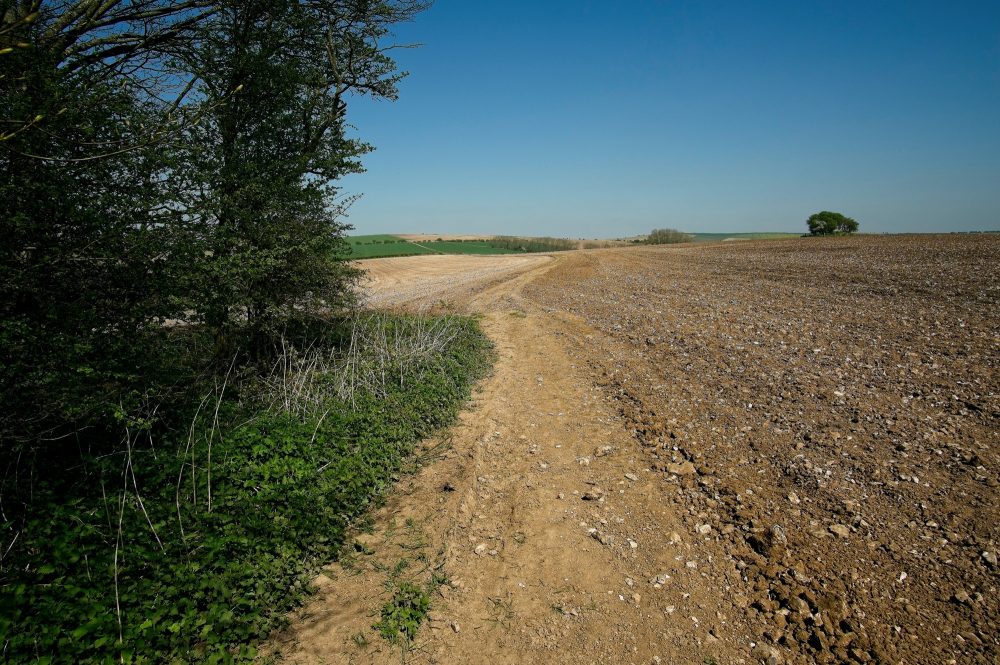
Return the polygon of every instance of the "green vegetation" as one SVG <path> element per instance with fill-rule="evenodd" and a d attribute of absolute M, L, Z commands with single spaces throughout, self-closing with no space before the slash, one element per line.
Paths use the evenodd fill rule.
<path fill-rule="evenodd" d="M 401 582 L 396 587 L 392 597 L 383 607 L 381 611 L 381 620 L 373 626 L 383 638 L 395 644 L 412 642 L 421 624 L 425 619 L 430 607 L 430 597 L 427 591 L 410 582 Z"/>
<path fill-rule="evenodd" d="M 528 238 L 501 236 L 480 240 L 452 240 L 410 241 L 391 235 L 364 235 L 360 236 L 349 236 L 345 239 L 350 246 L 350 258 L 356 259 L 379 258 L 428 254 L 465 254 L 482 255 L 565 251 L 579 248 L 580 243 L 574 240 L 553 238 Z M 604 246 L 604 243 L 588 243 L 592 246 Z"/>
<path fill-rule="evenodd" d="M 343 212 L 351 201 L 340 198 L 335 182 L 362 169 L 359 159 L 372 148 L 349 132 L 349 102 L 357 96 L 395 100 L 402 75 L 391 58 L 391 29 L 424 9 L 423 1 L 361 2 L 273 0 L 269 2 L 46 0 L 5 4 L 0 16 L 0 400 L 0 642 L 4 662 L 75 663 L 228 662 L 253 658 L 254 646 L 305 593 L 316 568 L 341 553 L 345 533 L 406 469 L 413 443 L 451 420 L 489 359 L 488 344 L 473 320 L 459 318 L 379 317 L 357 313 Z"/>
<path fill-rule="evenodd" d="M 489 241 L 493 246 L 507 249 L 516 252 L 537 253 L 567 251 L 577 249 L 579 245 L 577 241 L 569 239 L 545 237 L 534 237 L 530 238 L 507 236 L 496 236 Z"/>
<path fill-rule="evenodd" d="M 650 244 L 654 245 L 663 244 L 675 244 L 691 242 L 693 240 L 692 235 L 672 229 L 655 229 L 648 234 L 643 243 Z"/>
<path fill-rule="evenodd" d="M 380 258 L 387 257 L 432 254 L 436 253 L 435 251 L 395 236 L 387 235 L 367 235 L 365 236 L 348 236 L 346 240 L 350 247 L 349 258 L 354 259 Z"/>
<path fill-rule="evenodd" d="M 124 418 L 120 427 L 126 443 L 118 453 L 101 455 L 85 449 L 77 453 L 75 466 L 47 476 L 6 478 L 4 489 L 5 506 L 23 506 L 24 513 L 15 529 L 17 540 L 4 559 L 4 591 L 0 621 L 6 656 L 14 662 L 146 661 L 219 662 L 253 657 L 252 643 L 266 635 L 301 598 L 317 568 L 340 552 L 348 525 L 377 501 L 398 476 L 415 442 L 453 419 L 473 382 L 487 367 L 490 347 L 472 319 L 370 316 L 319 329 L 323 336 L 303 336 L 298 345 L 287 339 L 270 372 L 201 383 L 206 393 L 166 428 Z M 384 620 L 411 638 L 427 600 L 406 594 Z"/>
<path fill-rule="evenodd" d="M 421 242 L 420 244 L 442 254 L 474 254 L 478 255 L 499 254 L 509 254 L 516 251 L 506 248 L 497 246 L 490 241 L 474 240 L 466 240 L 464 241 L 439 241 Z"/>
<path fill-rule="evenodd" d="M 398 236 L 386 234 L 373 234 L 371 235 L 351 235 L 346 238 L 349 244 L 353 245 L 384 244 L 390 244 L 400 242 L 409 242 Z"/>
<path fill-rule="evenodd" d="M 192 377 L 267 360 L 283 330 L 320 312 L 344 313 L 351 305 L 357 271 L 345 262 L 343 210 L 351 202 L 338 198 L 336 179 L 362 169 L 359 159 L 371 147 L 348 135 L 347 100 L 356 94 L 395 100 L 402 75 L 385 52 L 393 24 L 413 18 L 423 2 L 363 3 L 357 7 L 332 0 L 236 3 L 195 0 L 108 1 L 97 9 L 85 0 L 16 3 L 0 14 L 0 299 L 0 440 L 4 451 L 26 460 L 45 450 L 57 457 L 85 430 L 88 440 L 123 414 L 139 422 L 164 416 L 166 403 L 179 398 Z M 192 356 L 177 362 L 177 336 L 165 321 L 204 328 L 208 333 Z M 107 440 L 99 445 L 117 451 L 120 442 Z"/>
<path fill-rule="evenodd" d="M 625 241 L 634 244 L 657 244 L 717 242 L 731 240 L 758 240 L 796 238 L 801 234 L 791 233 L 755 232 L 749 233 L 688 233 L 670 229 L 656 229 L 648 235 L 615 242 L 601 241 L 581 241 L 557 238 L 532 238 L 497 236 L 487 240 L 436 240 L 415 242 L 389 235 L 348 236 L 347 241 L 351 247 L 350 257 L 356 259 L 376 258 L 425 254 L 499 254 L 567 251 L 577 249 L 592 249 L 618 246 Z"/>
<path fill-rule="evenodd" d="M 821 211 L 810 216 L 807 220 L 807 225 L 811 236 L 822 235 L 849 234 L 856 232 L 859 227 L 858 222 L 837 212 Z"/>

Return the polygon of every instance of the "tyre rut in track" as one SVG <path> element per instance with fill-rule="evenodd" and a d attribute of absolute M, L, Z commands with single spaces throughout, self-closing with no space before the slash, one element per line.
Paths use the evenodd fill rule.
<path fill-rule="evenodd" d="M 425 450 L 437 459 L 406 479 L 376 516 L 374 534 L 359 536 L 365 552 L 328 568 L 317 584 L 319 591 L 270 648 L 294 663 L 423 662 L 435 663 L 518 663 L 547 662 L 600 663 L 702 662 L 705 657 L 736 660 L 722 639 L 729 619 L 719 611 L 717 582 L 704 575 L 713 559 L 667 506 L 661 477 L 651 471 L 640 448 L 606 396 L 589 378 L 586 361 L 568 352 L 570 339 L 583 344 L 595 332 L 574 317 L 556 316 L 521 296 L 522 288 L 566 260 L 561 258 L 490 286 L 459 286 L 426 297 L 482 316 L 483 327 L 496 344 L 498 363 L 459 422 Z M 430 620 L 406 651 L 385 642 L 371 629 L 394 581 L 410 579 L 423 583 L 434 575 L 447 582 L 433 590 Z"/>

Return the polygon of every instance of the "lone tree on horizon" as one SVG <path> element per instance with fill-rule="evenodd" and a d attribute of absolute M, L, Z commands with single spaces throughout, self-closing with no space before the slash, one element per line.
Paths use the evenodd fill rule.
<path fill-rule="evenodd" d="M 858 222 L 837 212 L 821 211 L 810 216 L 807 220 L 807 224 L 810 234 L 816 236 L 820 235 L 849 234 L 856 232 L 859 226 Z"/>

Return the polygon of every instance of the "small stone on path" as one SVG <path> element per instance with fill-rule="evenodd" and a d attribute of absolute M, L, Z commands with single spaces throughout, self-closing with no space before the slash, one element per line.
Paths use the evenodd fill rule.
<path fill-rule="evenodd" d="M 667 471 L 672 474 L 677 475 L 694 475 L 696 471 L 694 464 L 689 461 L 687 461 L 680 463 L 673 463 L 667 464 Z"/>
<path fill-rule="evenodd" d="M 834 534 L 843 538 L 848 538 L 850 534 L 850 530 L 847 526 L 840 524 L 834 524 L 829 527 L 830 532 Z"/>

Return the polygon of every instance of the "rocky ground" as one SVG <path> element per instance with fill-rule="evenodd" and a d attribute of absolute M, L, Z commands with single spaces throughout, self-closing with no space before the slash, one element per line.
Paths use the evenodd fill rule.
<path fill-rule="evenodd" d="M 320 592 L 267 651 L 294 662 L 567 663 L 996 663 L 1000 652 L 997 588 L 1000 369 L 1000 236 L 948 236 L 769 241 L 565 253 L 527 263 L 427 267 L 417 261 L 382 260 L 372 302 L 475 311 L 498 346 L 497 368 L 457 426 L 429 445 L 425 464 L 358 535 L 359 549 L 318 580 Z M 401 580 L 436 584 L 429 622 L 406 648 L 389 646 L 371 628 L 394 585 Z"/>
<path fill-rule="evenodd" d="M 536 280 L 525 293 L 551 308 L 579 315 L 600 332 L 583 351 L 603 387 L 619 399 L 620 410 L 664 477 L 676 484 L 672 505 L 685 512 L 737 573 L 743 585 L 732 609 L 762 642 L 754 655 L 796 662 L 996 662 L 1000 635 L 997 591 L 998 489 L 1000 418 L 1000 236 L 938 236 L 787 241 L 597 255 Z"/>

